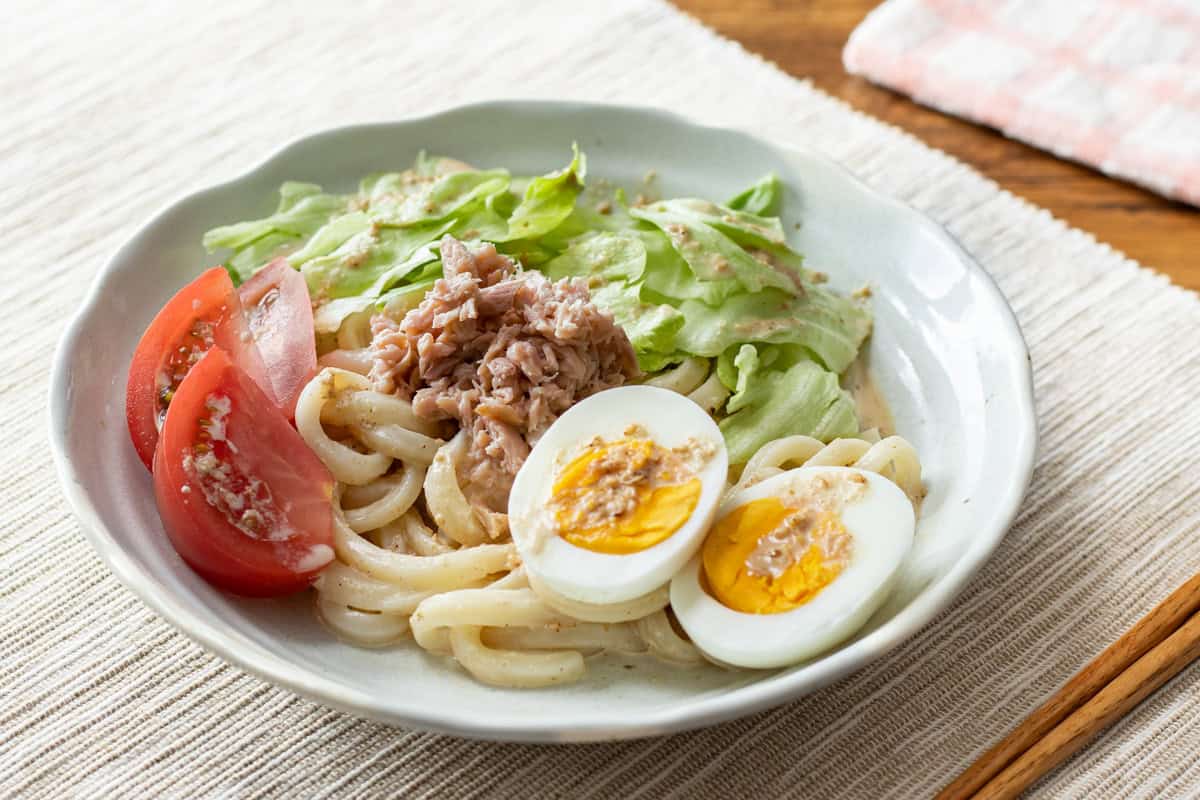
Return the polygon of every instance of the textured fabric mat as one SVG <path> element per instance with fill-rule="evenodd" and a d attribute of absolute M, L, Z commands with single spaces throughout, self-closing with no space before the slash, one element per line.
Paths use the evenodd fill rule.
<path fill-rule="evenodd" d="M 915 797 L 933 792 L 1199 566 L 1195 461 L 1200 432 L 1193 399 L 1200 390 L 1197 299 L 1003 191 L 962 165 L 796 81 L 666 6 L 651 2 L 604 3 L 585 12 L 569 3 L 377 3 L 348 11 L 335 4 L 204 3 L 68 6 L 19 0 L 0 29 L 0 203 L 6 246 L 0 289 L 3 405 L 0 431 L 0 797 L 88 797 Z M 268 685 L 210 656 L 150 612 L 109 574 L 80 534 L 54 479 L 45 434 L 46 379 L 54 342 L 105 258 L 161 205 L 187 191 L 236 175 L 292 136 L 330 126 L 396 117 L 497 95 L 574 98 L 657 105 L 816 148 L 840 160 L 874 186 L 908 201 L 947 226 L 994 275 L 1016 310 L 1033 352 L 1042 437 L 1039 467 L 1019 520 L 984 570 L 947 612 L 887 658 L 815 695 L 773 711 L 698 732 L 652 740 L 569 747 L 497 745 L 387 728 L 332 711 Z M 1115 798 L 1200 796 L 1200 667 L 1193 666 L 1038 788 L 1045 796 Z"/>

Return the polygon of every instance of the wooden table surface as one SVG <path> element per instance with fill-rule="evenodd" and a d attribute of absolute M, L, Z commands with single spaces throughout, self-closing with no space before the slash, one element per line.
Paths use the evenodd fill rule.
<path fill-rule="evenodd" d="M 1003 137 L 995 131 L 919 106 L 905 97 L 845 73 L 840 54 L 850 33 L 880 0 L 675 0 L 676 4 L 722 34 L 775 63 L 796 78 L 810 78 L 819 88 L 874 116 L 909 131 L 933 147 L 939 148 L 967 163 L 1012 192 L 1050 210 L 1056 216 L 1088 232 L 1149 267 L 1167 273 L 1177 284 L 1200 291 L 1200 210 L 1178 203 Z"/>

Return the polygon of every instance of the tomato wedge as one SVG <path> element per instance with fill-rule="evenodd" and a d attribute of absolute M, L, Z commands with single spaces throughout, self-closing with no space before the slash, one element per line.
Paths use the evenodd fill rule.
<path fill-rule="evenodd" d="M 249 327 L 266 367 L 276 401 L 288 419 L 294 418 L 296 403 L 303 388 L 316 372 L 317 364 L 312 306 L 306 280 L 283 258 L 279 258 L 264 267 L 238 289 Z"/>
<path fill-rule="evenodd" d="M 225 268 L 215 267 L 206 271 L 176 294 L 158 313 L 138 344 L 130 366 L 126 396 L 127 423 L 134 446 L 145 465 L 150 468 L 164 418 L 180 385 L 191 367 L 212 347 L 220 346 L 269 393 L 273 394 L 262 359 L 251 337 L 238 295 Z"/>
<path fill-rule="evenodd" d="M 175 549 L 196 572 L 216 586 L 244 596 L 279 596 L 304 589 L 334 557 L 332 519 L 333 478 L 268 396 L 221 348 L 212 348 L 191 369 L 172 399 L 154 459 L 153 472 L 157 504 L 167 533 Z"/>

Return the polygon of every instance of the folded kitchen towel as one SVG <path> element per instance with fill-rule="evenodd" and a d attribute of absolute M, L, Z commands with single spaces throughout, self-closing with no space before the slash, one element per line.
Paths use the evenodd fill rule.
<path fill-rule="evenodd" d="M 1200 205 L 1200 0 L 1073 0 L 1064 3 L 1041 0 L 887 0 L 852 33 L 843 56 L 848 71 L 913 97 L 917 101 L 998 129 L 1012 137 L 1193 205 Z"/>

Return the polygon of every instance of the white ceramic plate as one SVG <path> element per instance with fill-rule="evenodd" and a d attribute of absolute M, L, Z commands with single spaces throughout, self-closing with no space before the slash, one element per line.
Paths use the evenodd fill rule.
<path fill-rule="evenodd" d="M 1028 356 L 1016 322 L 996 286 L 942 229 L 903 204 L 876 194 L 836 165 L 811 153 L 774 146 L 744 133 L 699 126 L 673 115 L 645 109 L 546 102 L 500 102 L 465 107 L 418 119 L 328 131 L 290 144 L 246 175 L 176 202 L 144 226 L 106 265 L 57 350 L 51 392 L 51 437 L 61 482 L 92 544 L 121 580 L 168 621 L 211 651 L 261 677 L 329 705 L 389 723 L 494 739 L 540 741 L 599 740 L 666 733 L 713 723 L 776 705 L 822 687 L 883 655 L 923 626 L 948 604 L 997 545 L 1015 514 L 1031 473 L 1036 434 Z M 582 683 L 545 690 L 498 690 L 476 683 L 453 665 L 406 645 L 384 650 L 361 650 L 336 641 L 316 622 L 308 595 L 277 601 L 245 601 L 215 591 L 185 566 L 163 536 L 149 477 L 129 442 L 124 419 L 124 379 L 134 345 L 160 305 L 213 261 L 200 246 L 202 232 L 218 224 L 265 215 L 273 210 L 277 187 L 288 178 L 349 191 L 366 172 L 407 167 L 421 149 L 531 175 L 565 164 L 573 140 L 587 152 L 591 174 L 633 185 L 654 168 L 665 194 L 727 198 L 770 170 L 787 184 L 784 219 L 794 246 L 844 290 L 871 283 L 877 320 L 869 357 L 901 431 L 922 454 L 929 493 L 917 531 L 917 544 L 894 599 L 851 642 L 812 662 L 777 672 L 685 671 L 637 659 L 593 659 Z"/>

